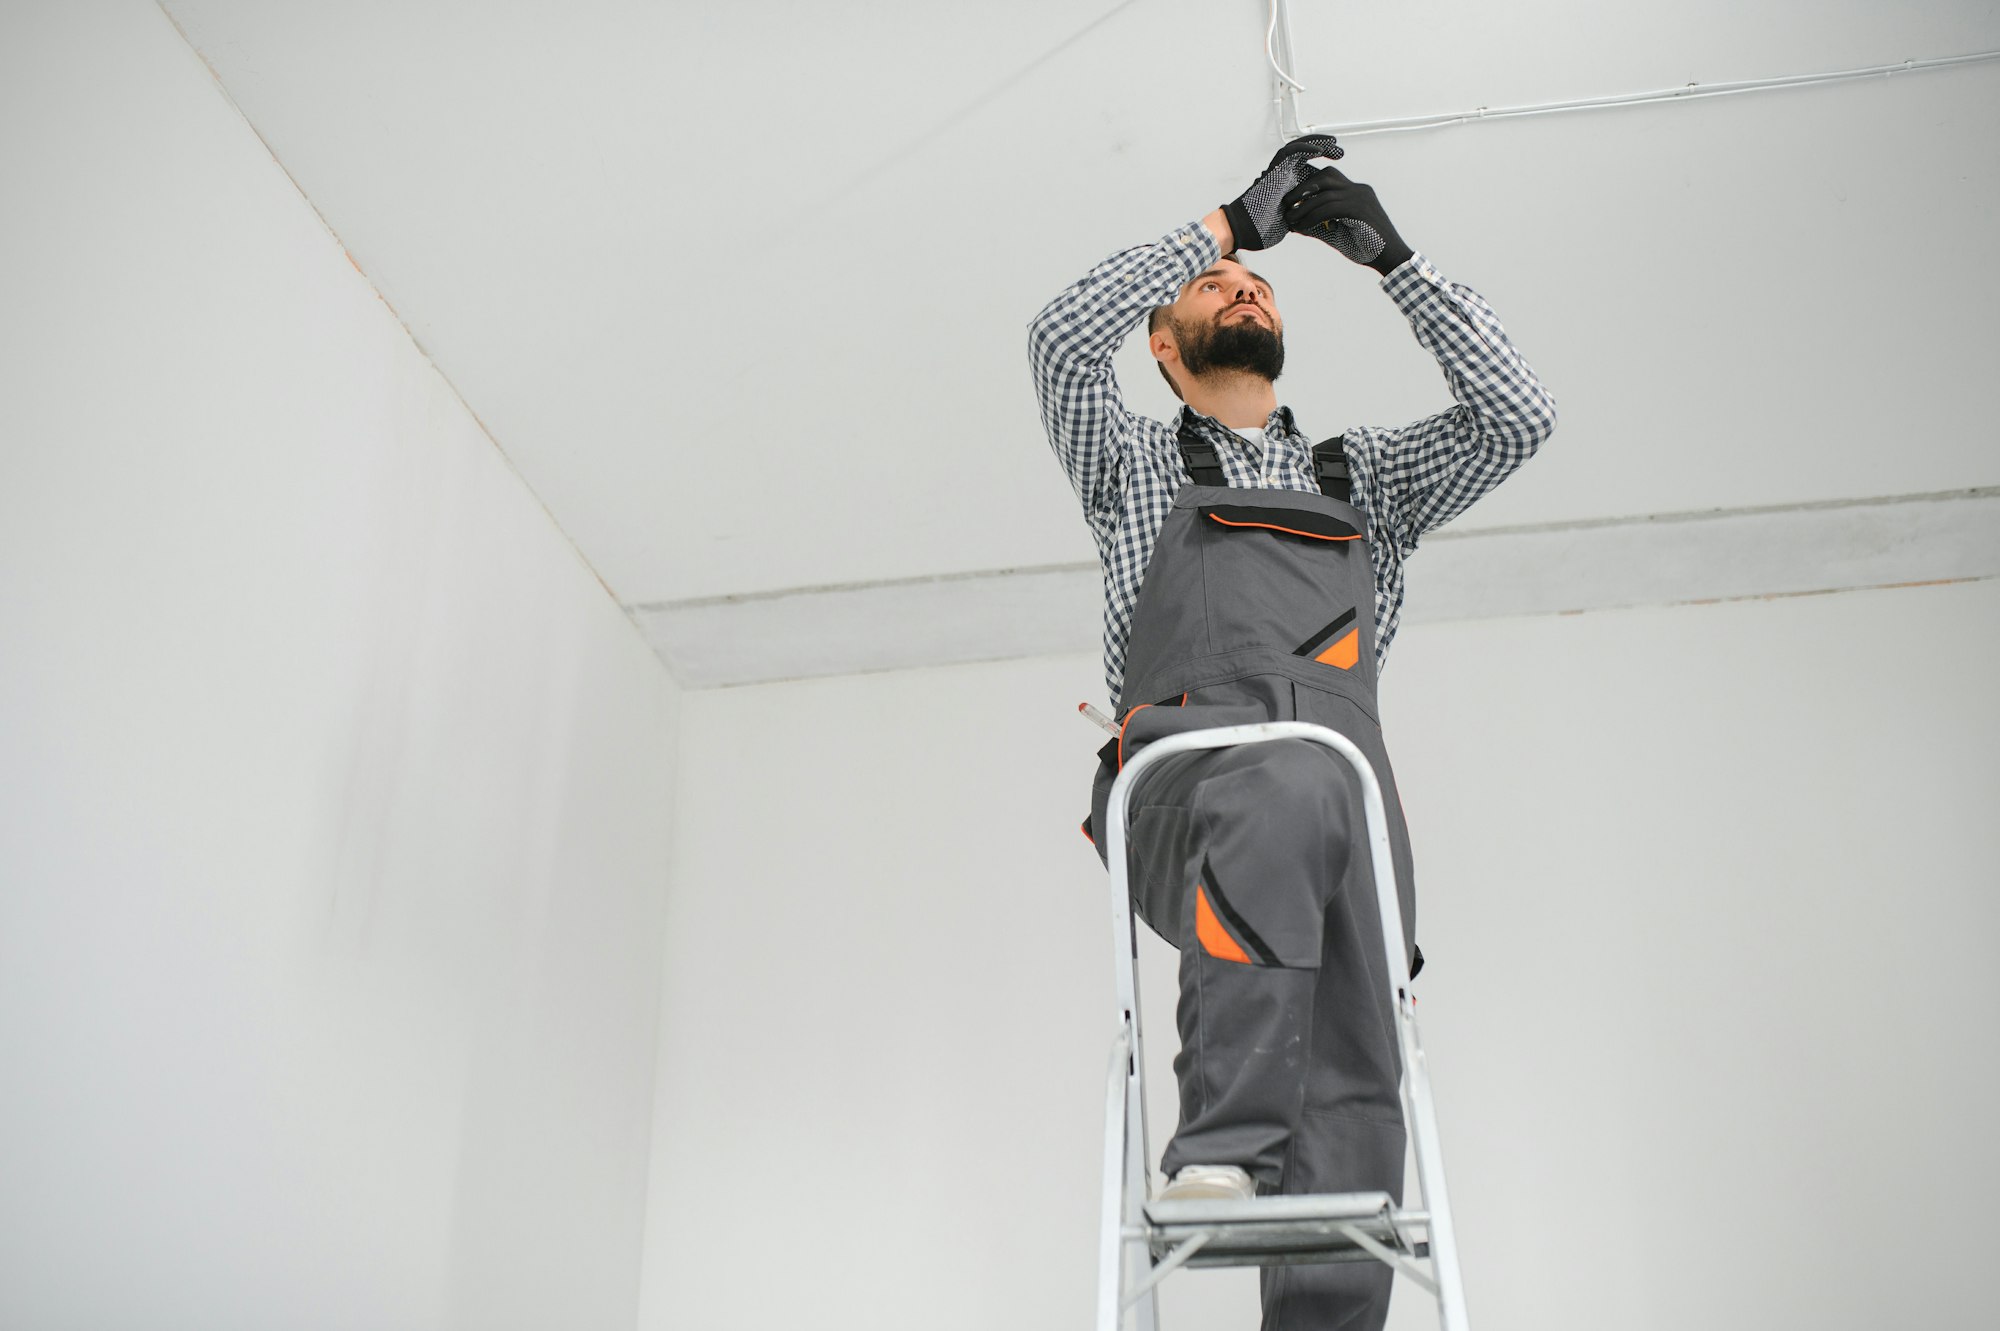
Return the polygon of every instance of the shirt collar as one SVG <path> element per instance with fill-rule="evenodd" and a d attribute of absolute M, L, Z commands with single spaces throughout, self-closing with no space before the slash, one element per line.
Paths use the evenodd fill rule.
<path fill-rule="evenodd" d="M 1177 436 L 1183 424 L 1191 424 L 1198 431 L 1224 438 L 1239 439 L 1234 431 L 1214 418 L 1198 412 L 1184 404 L 1176 415 L 1172 426 Z M 1274 426 L 1285 435 L 1295 435 L 1299 433 L 1292 411 L 1288 406 L 1279 405 L 1264 426 L 1268 436 Z"/>

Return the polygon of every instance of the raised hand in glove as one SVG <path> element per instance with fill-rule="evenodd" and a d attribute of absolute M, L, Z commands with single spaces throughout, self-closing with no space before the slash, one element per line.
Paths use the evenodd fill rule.
<path fill-rule="evenodd" d="M 1283 195 L 1281 210 L 1288 229 L 1322 240 L 1354 262 L 1374 268 L 1385 276 L 1413 254 L 1396 233 L 1370 186 L 1350 180 L 1336 168 L 1328 167 L 1312 172 Z"/>
<path fill-rule="evenodd" d="M 1291 190 L 1315 174 L 1309 163 L 1314 158 L 1338 160 L 1346 154 L 1332 135 L 1312 135 L 1295 139 L 1281 148 L 1264 171 L 1242 195 L 1222 208 L 1234 239 L 1235 248 L 1248 251 L 1269 248 L 1284 238 L 1288 228 L 1282 205 Z"/>

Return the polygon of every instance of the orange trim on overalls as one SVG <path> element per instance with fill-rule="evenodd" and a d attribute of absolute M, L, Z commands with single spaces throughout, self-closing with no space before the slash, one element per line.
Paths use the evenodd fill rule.
<path fill-rule="evenodd" d="M 1126 729 L 1137 712 L 1153 705 L 1154 704 L 1139 704 L 1130 710 L 1121 724 L 1118 743 L 1119 768 L 1121 772 L 1124 764 L 1124 745 Z"/>
<path fill-rule="evenodd" d="M 1119 767 L 1121 771 L 1124 764 L 1124 743 L 1125 727 L 1129 725 L 1132 718 L 1138 711 L 1156 704 L 1139 704 L 1129 711 L 1120 727 L 1119 734 Z M 1185 706 L 1190 693 L 1184 691 L 1182 697 L 1177 705 Z"/>
<path fill-rule="evenodd" d="M 1197 883 L 1196 928 L 1198 941 L 1209 955 L 1225 960 L 1252 965 L 1252 958 L 1227 930 L 1214 911 L 1204 887 Z"/>
<path fill-rule="evenodd" d="M 1333 536 L 1286 527 L 1274 523 L 1254 522 L 1237 522 L 1209 513 L 1208 517 L 1219 524 L 1237 528 L 1249 528 L 1266 529 L 1309 538 L 1328 541 L 1347 541 L 1361 539 L 1360 533 L 1344 536 Z"/>
<path fill-rule="evenodd" d="M 1314 658 L 1318 662 L 1346 670 L 1352 670 L 1358 662 L 1359 656 L 1358 628 L 1353 628 Z"/>

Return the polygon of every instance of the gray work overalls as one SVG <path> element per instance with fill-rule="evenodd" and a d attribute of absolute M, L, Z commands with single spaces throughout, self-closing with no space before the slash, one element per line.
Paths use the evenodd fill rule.
<path fill-rule="evenodd" d="M 1130 800 L 1131 883 L 1139 916 L 1179 951 L 1180 1123 L 1161 1164 L 1167 1175 L 1190 1163 L 1244 1166 L 1266 1194 L 1383 1190 L 1400 1201 L 1405 1150 L 1396 1037 L 1361 800 L 1350 770 L 1332 753 L 1305 740 L 1287 740 L 1169 757 L 1146 775 Z M 1122 734 L 1102 751 L 1091 816 L 1101 854 L 1108 789 L 1121 765 L 1155 738 L 1186 730 L 1291 718 L 1325 725 L 1352 740 L 1372 762 L 1385 792 L 1406 939 L 1414 937 L 1414 897 L 1407 835 L 1377 716 L 1373 570 L 1360 512 L 1329 494 L 1184 484 L 1163 524 L 1137 600 L 1119 712 Z M 1265 1331 L 1380 1328 L 1387 1316 L 1391 1270 L 1375 1262 L 1265 1268 L 1262 1283 Z M 1191 465 L 1199 444 L 1183 430 Z"/>

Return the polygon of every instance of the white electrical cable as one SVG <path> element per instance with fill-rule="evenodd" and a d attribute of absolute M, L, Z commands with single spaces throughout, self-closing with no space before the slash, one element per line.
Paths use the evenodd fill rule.
<path fill-rule="evenodd" d="M 1273 42 L 1279 19 L 1279 11 L 1281 0 L 1271 0 L 1270 13 L 1265 46 L 1267 57 L 1278 78 L 1295 92 L 1302 92 L 1306 89 L 1294 79 L 1292 75 L 1279 65 L 1273 49 Z M 1293 58 L 1288 48 L 1287 58 Z"/>
<path fill-rule="evenodd" d="M 1476 121 L 1728 95 L 1749 92 L 1857 80 L 2000 59 L 2000 50 L 1924 60 L 1908 60 L 1895 64 L 1824 73 L 1705 85 L 1693 82 L 1680 87 L 1635 94 L 1501 108 L 1480 108 L 1462 113 L 1372 121 L 1346 125 L 1314 125 L 1302 127 L 1301 133 L 1332 133 L 1344 137 L 1367 134 L 1434 128 Z"/>

